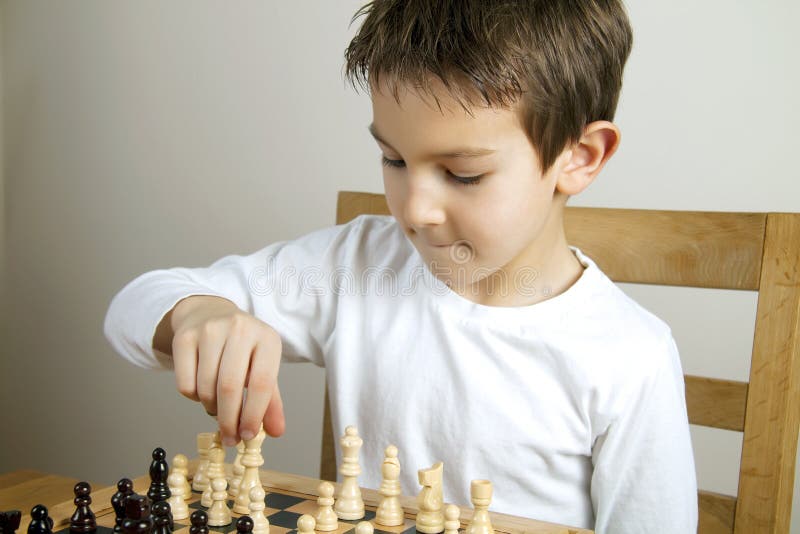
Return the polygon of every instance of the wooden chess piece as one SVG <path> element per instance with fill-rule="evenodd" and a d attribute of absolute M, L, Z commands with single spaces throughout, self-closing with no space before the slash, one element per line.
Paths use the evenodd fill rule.
<path fill-rule="evenodd" d="M 231 478 L 228 490 L 230 498 L 235 498 L 238 494 L 239 489 L 245 469 L 241 462 L 245 452 L 245 445 L 243 441 L 240 441 L 236 446 L 237 452 L 232 469 L 232 478 Z M 254 525 L 253 531 L 256 532 L 257 526 Z"/>
<path fill-rule="evenodd" d="M 184 484 L 184 499 L 188 499 L 191 495 L 192 491 L 191 485 L 188 481 L 188 458 L 183 454 L 178 453 L 174 456 L 170 473 L 177 473 L 183 476 Z M 173 517 L 175 511 L 173 506 Z"/>
<path fill-rule="evenodd" d="M 5 534 L 15 534 L 16 530 L 19 528 L 21 520 L 21 511 L 17 510 L 12 510 L 14 511 L 0 512 L 0 533 Z"/>
<path fill-rule="evenodd" d="M 180 520 L 185 519 L 189 517 L 189 509 L 185 499 L 187 498 L 186 489 L 186 478 L 181 472 L 173 470 L 168 479 L 168 484 L 170 489 L 171 495 L 167 501 L 170 506 L 173 519 Z"/>
<path fill-rule="evenodd" d="M 427 534 L 437 534 L 443 532 L 444 528 L 442 477 L 443 475 L 443 463 L 439 462 L 430 468 L 418 471 L 419 482 L 423 487 L 417 499 L 419 511 L 416 517 L 416 527 L 417 531 Z"/>
<path fill-rule="evenodd" d="M 236 523 L 236 528 L 237 534 L 251 534 L 253 529 L 253 522 L 251 518 L 245 515 L 246 516 L 239 517 Z"/>
<path fill-rule="evenodd" d="M 221 448 L 212 447 L 209 451 L 208 460 L 208 464 L 206 472 L 207 477 L 212 481 L 216 478 L 225 477 L 224 468 L 224 463 L 225 451 Z M 203 492 L 201 499 L 201 505 L 206 508 L 210 508 L 212 501 L 212 488 L 210 484 Z"/>
<path fill-rule="evenodd" d="M 125 518 L 122 523 L 122 528 L 123 534 L 150 534 L 153 527 L 153 521 L 150 514 L 151 510 L 151 506 L 150 499 L 144 495 L 133 494 L 127 497 L 125 501 Z"/>
<path fill-rule="evenodd" d="M 75 534 L 86 534 L 94 532 L 97 530 L 96 520 L 95 516 L 90 507 L 92 500 L 90 495 L 91 488 L 88 482 L 78 482 L 74 488 L 74 502 L 76 509 L 70 519 L 70 533 Z"/>
<path fill-rule="evenodd" d="M 52 534 L 53 522 L 48 513 L 48 509 L 43 505 L 40 504 L 33 507 L 30 514 L 31 520 L 27 530 L 28 534 Z"/>
<path fill-rule="evenodd" d="M 464 534 L 494 534 L 488 510 L 492 498 L 493 488 L 492 483 L 487 480 L 472 480 L 470 489 L 471 499 L 474 509 L 472 519 L 466 529 Z"/>
<path fill-rule="evenodd" d="M 208 465 L 208 458 L 209 450 L 214 440 L 215 433 L 201 433 L 197 435 L 197 451 L 200 462 L 192 480 L 192 490 L 201 492 L 205 490 L 209 483 L 206 473 Z"/>
<path fill-rule="evenodd" d="M 252 530 L 253 534 L 269 534 L 269 530 L 270 524 L 264 512 L 265 506 L 265 492 L 262 486 L 254 486 L 250 491 L 249 515 L 253 522 L 253 526 Z"/>
<path fill-rule="evenodd" d="M 158 447 L 152 451 L 152 459 L 149 470 L 149 474 L 151 481 L 147 494 L 153 503 L 160 501 L 166 501 L 171 495 L 167 484 L 169 471 L 166 459 L 166 453 L 163 448 Z"/>
<path fill-rule="evenodd" d="M 217 527 L 231 524 L 232 520 L 231 512 L 227 505 L 227 480 L 223 477 L 218 477 L 211 480 L 212 494 L 212 504 L 208 511 L 208 525 L 211 527 Z"/>
<path fill-rule="evenodd" d="M 362 521 L 357 524 L 355 531 L 355 534 L 374 534 L 374 526 L 368 521 Z"/>
<path fill-rule="evenodd" d="M 444 517 L 445 515 L 444 534 L 459 534 L 460 522 L 460 508 L 454 504 L 450 504 L 445 508 Z"/>
<path fill-rule="evenodd" d="M 306 514 L 299 516 L 297 523 L 297 534 L 314 534 L 316 526 L 316 522 L 313 516 Z"/>
<path fill-rule="evenodd" d="M 132 481 L 127 478 L 121 478 L 117 484 L 117 492 L 111 497 L 111 504 L 115 512 L 115 525 L 113 530 L 115 534 L 121 534 L 122 530 L 122 523 L 125 518 L 125 501 L 127 497 L 134 494 Z"/>
<path fill-rule="evenodd" d="M 339 495 L 335 503 L 334 509 L 339 518 L 346 520 L 355 520 L 362 519 L 365 515 L 365 508 L 357 478 L 361 471 L 358 459 L 360 449 L 364 442 L 358 435 L 356 426 L 348 426 L 345 430 L 345 435 L 339 439 L 343 457 L 343 461 L 340 470 L 343 480 Z"/>
<path fill-rule="evenodd" d="M 316 522 L 316 526 L 315 530 L 323 532 L 327 532 L 337 530 L 338 526 L 338 517 L 333 507 L 334 503 L 334 486 L 329 482 L 323 480 L 318 487 L 318 508 L 314 517 Z"/>
<path fill-rule="evenodd" d="M 152 505 L 153 527 L 151 534 L 172 534 L 173 528 L 172 524 L 171 507 L 167 501 L 157 501 Z"/>
<path fill-rule="evenodd" d="M 191 524 L 189 532 L 191 534 L 209 534 L 208 521 L 208 517 L 207 513 L 203 510 L 195 510 L 191 515 L 190 520 Z"/>
<path fill-rule="evenodd" d="M 384 526 L 401 526 L 404 522 L 404 513 L 399 498 L 401 492 L 401 488 L 399 480 L 400 472 L 400 466 L 397 447 L 393 445 L 389 445 L 385 450 L 385 457 L 382 467 L 382 482 L 380 488 L 380 493 L 382 497 L 376 512 L 375 523 Z"/>
<path fill-rule="evenodd" d="M 259 475 L 259 468 L 264 462 L 261 452 L 261 447 L 266 436 L 262 426 L 258 432 L 252 439 L 244 441 L 245 445 L 245 452 L 241 461 L 245 469 L 236 499 L 233 508 L 233 512 L 240 514 L 246 514 L 249 512 L 250 490 L 255 486 L 262 486 Z"/>

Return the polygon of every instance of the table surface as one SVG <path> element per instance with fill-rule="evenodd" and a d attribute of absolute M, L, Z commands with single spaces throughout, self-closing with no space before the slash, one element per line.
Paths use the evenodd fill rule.
<path fill-rule="evenodd" d="M 55 523 L 55 530 L 66 525 L 75 508 L 73 501 L 73 487 L 80 480 L 72 478 L 29 470 L 19 470 L 0 475 L 0 511 L 22 510 L 23 516 L 18 533 L 26 533 L 31 508 L 37 504 L 43 504 L 47 507 Z M 590 530 L 580 529 L 503 514 L 491 512 L 492 525 L 497 533 L 518 534 L 593 534 Z M 321 481 L 313 478 L 267 470 L 260 470 L 261 480 L 265 488 L 286 491 L 315 498 L 317 487 Z M 97 517 L 113 513 L 109 499 L 117 491 L 115 486 L 96 485 L 90 482 L 92 489 L 92 509 Z M 374 510 L 382 496 L 375 490 L 362 488 L 362 495 L 367 507 Z M 400 500 L 407 517 L 413 517 L 418 510 L 416 497 L 401 496 Z M 149 475 L 134 479 L 134 491 L 145 494 L 150 484 Z M 471 519 L 472 509 L 461 506 L 462 525 Z M 190 473 L 194 471 L 197 461 L 190 461 Z M 338 493 L 340 484 L 335 484 Z"/>

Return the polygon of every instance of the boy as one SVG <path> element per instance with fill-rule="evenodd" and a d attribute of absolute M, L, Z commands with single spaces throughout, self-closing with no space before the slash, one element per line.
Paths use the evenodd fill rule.
<path fill-rule="evenodd" d="M 217 416 L 225 444 L 253 436 L 262 422 L 269 435 L 280 436 L 285 424 L 277 379 L 280 361 L 308 361 L 326 367 L 334 428 L 357 424 L 363 438 L 361 465 L 380 466 L 386 444 L 396 443 L 401 453 L 403 494 L 416 494 L 415 470 L 445 461 L 445 501 L 467 504 L 470 478 L 489 478 L 495 483 L 493 510 L 615 533 L 696 531 L 696 485 L 678 352 L 668 326 L 624 295 L 580 250 L 567 244 L 561 219 L 567 199 L 588 187 L 617 148 L 621 134 L 612 121 L 632 36 L 619 0 L 571 1 L 379 0 L 360 9 L 364 23 L 346 51 L 347 75 L 369 89 L 373 107 L 372 133 L 382 152 L 386 197 L 393 217 L 368 216 L 288 242 L 275 244 L 247 257 L 229 256 L 204 269 L 165 269 L 141 275 L 114 297 L 106 321 L 106 335 L 119 352 L 139 365 L 174 367 L 178 390 Z M 378 488 L 380 469 L 364 469 L 360 485 Z"/>

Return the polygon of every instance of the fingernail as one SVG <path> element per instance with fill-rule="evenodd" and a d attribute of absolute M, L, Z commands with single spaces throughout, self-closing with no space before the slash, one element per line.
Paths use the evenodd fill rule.
<path fill-rule="evenodd" d="M 236 442 L 235 438 L 227 436 L 223 439 L 223 445 L 227 447 L 231 447 L 236 445 L 237 442 Z"/>
<path fill-rule="evenodd" d="M 241 438 L 244 440 L 249 440 L 253 438 L 254 437 L 254 433 L 252 431 L 248 430 L 243 430 L 241 433 Z"/>

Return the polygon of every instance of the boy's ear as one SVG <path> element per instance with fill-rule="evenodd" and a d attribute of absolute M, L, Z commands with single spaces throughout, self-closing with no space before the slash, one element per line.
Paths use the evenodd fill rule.
<path fill-rule="evenodd" d="M 617 149 L 621 138 L 621 133 L 618 127 L 609 121 L 596 121 L 587 125 L 581 138 L 571 147 L 564 151 L 563 156 L 568 158 L 561 169 L 556 186 L 558 191 L 571 196 L 579 193 L 588 187 Z"/>

